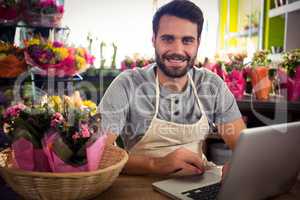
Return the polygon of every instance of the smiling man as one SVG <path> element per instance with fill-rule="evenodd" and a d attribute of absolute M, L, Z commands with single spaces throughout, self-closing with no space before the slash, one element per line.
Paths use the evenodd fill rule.
<path fill-rule="evenodd" d="M 144 69 L 128 70 L 119 75 L 110 85 L 100 103 L 100 110 L 102 117 L 102 127 L 109 135 L 109 143 L 114 142 L 119 135 L 123 141 L 125 148 L 129 153 L 129 159 L 124 169 L 125 174 L 156 174 L 167 175 L 177 172 L 187 174 L 196 174 L 203 173 L 206 167 L 211 165 L 202 152 L 202 145 L 209 132 L 211 124 L 216 124 L 220 135 L 232 150 L 234 148 L 241 131 L 245 126 L 234 98 L 222 80 L 216 75 L 204 69 L 196 69 L 194 65 L 200 43 L 203 21 L 202 11 L 194 3 L 184 0 L 174 0 L 160 8 L 155 14 L 153 20 L 153 36 L 152 40 L 155 51 L 156 63 Z"/>

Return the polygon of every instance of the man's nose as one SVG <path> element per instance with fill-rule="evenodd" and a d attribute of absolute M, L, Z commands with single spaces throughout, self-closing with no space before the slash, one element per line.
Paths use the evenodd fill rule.
<path fill-rule="evenodd" d="M 184 46 L 180 40 L 175 40 L 173 43 L 172 47 L 172 51 L 175 53 L 179 53 L 179 54 L 184 52 Z"/>

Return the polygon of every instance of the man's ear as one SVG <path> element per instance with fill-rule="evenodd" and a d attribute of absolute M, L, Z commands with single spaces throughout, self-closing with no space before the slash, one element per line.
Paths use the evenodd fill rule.
<path fill-rule="evenodd" d="M 201 43 L 201 35 L 198 39 L 198 49 Z"/>
<path fill-rule="evenodd" d="M 153 32 L 152 39 L 152 46 L 155 47 L 155 37 L 156 37 L 154 33 Z"/>

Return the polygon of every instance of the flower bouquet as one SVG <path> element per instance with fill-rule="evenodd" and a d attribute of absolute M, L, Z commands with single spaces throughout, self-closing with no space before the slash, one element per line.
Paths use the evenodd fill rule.
<path fill-rule="evenodd" d="M 224 63 L 227 74 L 224 80 L 230 90 L 237 99 L 242 99 L 244 95 L 246 82 L 245 81 L 243 74 L 243 67 L 244 59 L 247 55 L 243 53 L 238 53 L 240 54 L 228 54 L 228 60 Z"/>
<path fill-rule="evenodd" d="M 278 70 L 279 78 L 281 86 L 281 88 L 286 88 L 287 90 L 287 97 L 289 101 L 295 101 L 299 100 L 300 96 L 300 49 L 297 49 L 287 52 L 283 55 L 283 61 L 280 65 L 284 68 Z"/>
<path fill-rule="evenodd" d="M 254 55 L 252 61 L 251 79 L 252 85 L 253 90 L 255 94 L 255 97 L 260 100 L 266 100 L 269 98 L 269 94 L 271 89 L 271 82 L 269 78 L 269 67 L 270 61 L 267 57 L 269 53 L 268 51 L 257 51 Z"/>
<path fill-rule="evenodd" d="M 77 91 L 71 97 L 65 96 L 61 98 L 57 96 L 43 97 L 40 104 L 29 106 L 20 103 L 6 109 L 3 116 L 3 122 L 4 132 L 10 140 L 13 154 L 13 161 L 14 167 L 25 170 L 34 171 L 71 172 L 92 171 L 97 170 L 105 145 L 106 136 L 102 134 L 100 127 L 100 116 L 96 114 L 96 106 L 92 101 L 82 101 Z"/>
<path fill-rule="evenodd" d="M 13 45 L 0 41 L 0 78 L 11 78 L 16 77 L 26 70 L 27 66 L 24 57 L 24 50 L 17 47 Z"/>
<path fill-rule="evenodd" d="M 24 9 L 23 13 L 24 19 L 28 24 L 35 26 L 46 26 L 48 27 L 59 26 L 64 12 L 64 1 L 62 0 L 24 0 L 24 6 L 23 4 Z"/>
<path fill-rule="evenodd" d="M 4 23 L 15 24 L 19 19 L 21 11 L 21 5 L 20 0 L 0 0 L 0 23 Z"/>
<path fill-rule="evenodd" d="M 42 70 L 41 74 L 44 75 L 64 77 L 72 76 L 78 73 L 84 72 L 94 60 L 94 57 L 87 52 L 84 48 L 77 48 L 69 47 L 61 43 L 56 41 L 52 42 L 41 38 L 32 38 L 31 40 L 25 42 L 25 46 L 26 48 L 25 53 L 25 57 L 27 64 L 38 67 Z"/>
<path fill-rule="evenodd" d="M 154 60 L 152 59 L 141 58 L 137 56 L 134 56 L 134 58 L 126 57 L 121 63 L 121 69 L 119 70 L 123 71 L 127 69 L 143 68 L 152 63 L 154 63 Z"/>

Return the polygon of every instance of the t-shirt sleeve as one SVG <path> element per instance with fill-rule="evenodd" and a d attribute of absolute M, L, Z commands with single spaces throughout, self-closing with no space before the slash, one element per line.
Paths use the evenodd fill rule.
<path fill-rule="evenodd" d="M 215 117 L 215 123 L 218 124 L 227 123 L 235 120 L 241 118 L 241 114 L 234 96 L 233 95 L 227 86 L 225 82 L 221 79 L 219 79 L 219 87 L 220 85 L 218 92 L 216 96 L 215 114 L 214 119 Z"/>
<path fill-rule="evenodd" d="M 125 74 L 120 74 L 110 85 L 106 91 L 98 107 L 98 111 L 101 115 L 101 126 L 104 131 L 106 131 L 111 132 L 115 134 L 120 135 L 126 123 L 129 107 L 129 103 L 128 86 L 126 86 L 126 76 L 123 75 Z"/>

